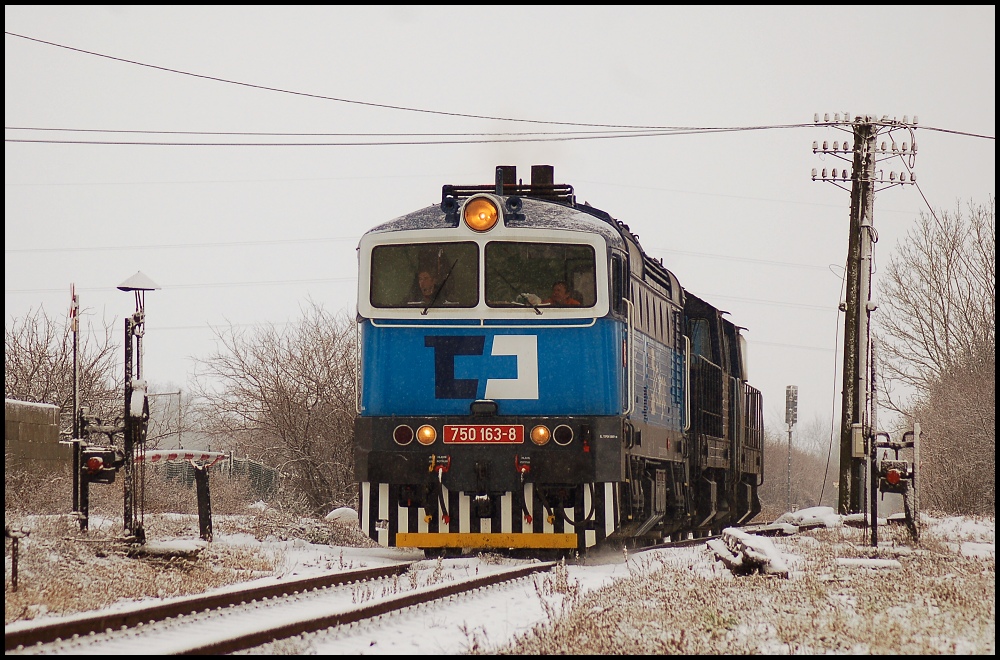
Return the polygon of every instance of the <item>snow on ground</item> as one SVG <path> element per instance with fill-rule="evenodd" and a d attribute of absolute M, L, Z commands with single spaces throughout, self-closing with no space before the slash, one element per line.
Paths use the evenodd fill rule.
<path fill-rule="evenodd" d="M 581 602 L 581 597 L 625 578 L 641 577 L 665 567 L 699 578 L 730 581 L 736 579 L 703 543 L 694 546 L 641 552 L 603 550 L 558 566 L 554 571 L 523 578 L 504 586 L 455 597 L 435 605 L 412 608 L 400 614 L 355 624 L 344 629 L 269 644 L 263 651 L 281 654 L 453 654 L 501 649 L 540 625 L 555 622 L 568 605 Z M 255 582 L 263 584 L 334 571 L 380 566 L 397 562 L 418 562 L 416 570 L 399 578 L 394 585 L 374 587 L 363 583 L 344 593 L 341 604 L 346 609 L 359 602 L 432 584 L 463 580 L 534 561 L 490 554 L 428 561 L 419 550 L 349 547 L 267 537 L 261 541 L 249 533 L 215 533 L 214 550 L 267 554 L 275 558 L 274 573 Z M 940 540 L 951 552 L 988 562 L 995 557 L 995 522 L 991 519 L 922 517 L 924 538 Z M 792 583 L 815 569 L 807 556 L 830 542 L 804 534 L 771 541 L 762 537 L 743 538 L 773 562 L 783 564 Z M 912 549 L 902 546 L 891 549 L 894 557 L 839 557 L 836 562 L 845 571 L 871 570 L 895 572 Z M 840 528 L 844 520 L 827 507 L 817 507 L 783 515 L 779 520 L 794 525 L 822 524 L 825 528 Z M 191 550 L 207 545 L 203 541 L 150 538 L 150 548 Z M 356 525 L 356 513 L 348 509 L 332 511 L 328 518 L 346 527 Z M 98 517 L 91 518 L 91 530 L 100 530 L 109 523 Z M 788 647 L 777 642 L 773 652 L 787 652 Z M 134 608 L 133 603 L 119 603 L 113 609 Z M 22 553 L 31 551 L 32 537 L 22 547 Z M 842 574 L 829 577 L 835 581 L 853 579 Z M 33 623 L 19 622 L 7 626 L 7 630 Z M 228 624 L 231 628 L 243 625 L 237 617 Z M 745 631 L 751 637 L 760 637 L 764 632 Z M 847 600 L 836 607 L 852 607 Z M 769 652 L 762 646 L 756 646 L 758 652 Z"/>
<path fill-rule="evenodd" d="M 775 524 L 788 523 L 799 526 L 822 525 L 829 527 L 834 527 L 842 524 L 843 518 L 835 512 L 832 507 L 827 507 L 817 506 L 784 513 L 775 520 Z"/>

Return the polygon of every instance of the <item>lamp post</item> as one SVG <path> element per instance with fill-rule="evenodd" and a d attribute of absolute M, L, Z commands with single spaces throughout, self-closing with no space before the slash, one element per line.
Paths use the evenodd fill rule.
<path fill-rule="evenodd" d="M 72 456 L 73 488 L 72 509 L 74 513 L 80 513 L 80 481 L 81 459 L 80 437 L 81 433 L 79 414 L 79 341 L 78 337 L 79 325 L 79 299 L 75 291 L 75 283 L 71 284 L 70 328 L 73 334 L 73 411 Z M 80 518 L 81 529 L 84 529 L 84 518 Z"/>
<path fill-rule="evenodd" d="M 142 522 L 137 519 L 136 485 L 134 471 L 136 446 L 145 443 L 149 410 L 146 383 L 142 376 L 142 346 L 141 341 L 145 327 L 144 297 L 146 291 L 157 290 L 161 288 L 138 270 L 134 275 L 118 286 L 119 290 L 134 292 L 136 307 L 132 316 L 125 319 L 125 374 L 124 393 L 125 397 L 124 436 L 124 528 L 131 532 L 136 542 L 144 544 L 145 534 Z"/>

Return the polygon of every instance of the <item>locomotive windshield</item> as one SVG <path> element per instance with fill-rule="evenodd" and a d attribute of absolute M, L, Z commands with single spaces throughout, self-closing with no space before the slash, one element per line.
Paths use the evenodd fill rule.
<path fill-rule="evenodd" d="M 485 249 L 486 302 L 490 307 L 512 307 L 533 306 L 537 308 L 550 306 L 557 307 L 571 306 L 592 307 L 596 304 L 596 284 L 595 251 L 590 245 L 555 243 L 489 242 Z"/>
<path fill-rule="evenodd" d="M 434 307 L 467 308 L 478 305 L 479 269 L 478 245 L 472 242 L 437 243 L 387 245 L 377 246 L 372 250 L 370 293 L 371 305 L 378 308 L 426 308 Z"/>

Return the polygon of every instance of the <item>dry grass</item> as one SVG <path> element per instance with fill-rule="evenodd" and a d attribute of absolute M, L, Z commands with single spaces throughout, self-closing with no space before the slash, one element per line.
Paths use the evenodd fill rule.
<path fill-rule="evenodd" d="M 941 540 L 929 539 L 913 551 L 890 540 L 876 551 L 865 546 L 863 530 L 844 527 L 801 534 L 776 543 L 791 560 L 793 575 L 791 580 L 759 575 L 735 578 L 722 569 L 698 570 L 712 563 L 665 556 L 665 566 L 648 574 L 638 574 L 598 591 L 581 595 L 567 588 L 563 608 L 513 644 L 497 652 L 504 654 L 721 654 L 850 653 L 904 655 L 970 653 L 993 653 L 995 646 L 995 559 L 963 558 Z M 903 570 L 878 570 L 837 566 L 836 557 L 897 558 Z M 892 531 L 897 540 L 907 540 L 902 529 Z"/>
<path fill-rule="evenodd" d="M 170 558 L 129 558 L 130 545 L 117 540 L 122 536 L 121 522 L 104 525 L 86 534 L 81 533 L 76 519 L 67 515 L 23 519 L 20 526 L 30 529 L 30 537 L 22 539 L 19 557 L 19 589 L 14 593 L 7 570 L 5 589 L 5 623 L 51 614 L 65 614 L 107 607 L 118 602 L 154 597 L 166 597 L 191 594 L 269 574 L 276 568 L 274 558 L 254 555 L 238 548 L 208 546 L 196 559 Z M 163 534 L 186 532 L 168 519 Z"/>
<path fill-rule="evenodd" d="M 869 548 L 865 530 L 848 527 L 813 530 L 773 542 L 784 554 L 793 579 L 754 575 L 734 578 L 702 548 L 667 551 L 658 555 L 632 554 L 628 564 L 642 567 L 631 576 L 593 593 L 579 589 L 564 564 L 535 584 L 548 620 L 505 648 L 489 650 L 500 654 L 724 654 L 849 653 L 902 655 L 957 653 L 993 654 L 995 647 L 995 559 L 961 556 L 952 537 L 927 535 L 913 548 L 904 526 L 882 528 L 880 548 Z M 91 532 L 80 534 L 77 521 L 68 515 L 28 516 L 6 508 L 5 523 L 32 530 L 20 549 L 20 591 L 11 591 L 9 544 L 5 586 L 5 622 L 104 608 L 125 600 L 191 594 L 281 571 L 283 556 L 215 542 L 194 559 L 132 558 L 121 539 L 121 492 L 118 486 L 94 488 Z M 335 545 L 372 546 L 352 529 L 274 509 L 247 509 L 248 498 L 237 483 L 215 478 L 212 484 L 215 535 L 247 533 L 258 539 L 299 540 Z M 199 537 L 193 488 L 158 486 L 156 512 L 147 506 L 145 525 L 150 539 Z M 64 512 L 68 506 L 43 487 L 19 482 L 20 496 L 44 509 L 44 502 Z M 836 558 L 894 558 L 902 564 L 902 570 L 877 570 L 839 566 Z M 485 644 L 471 643 L 472 652 L 485 652 Z M 296 653 L 294 644 L 279 652 Z"/>
<path fill-rule="evenodd" d="M 104 608 L 125 601 L 188 595 L 272 574 L 282 566 L 283 556 L 222 543 L 212 543 L 193 558 L 132 556 L 132 544 L 123 542 L 122 493 L 119 484 L 92 486 L 90 531 L 80 532 L 78 519 L 65 512 L 72 504 L 62 491 L 63 481 L 54 482 L 49 477 L 7 481 L 5 524 L 11 528 L 28 530 L 30 534 L 19 542 L 18 591 L 12 591 L 11 540 L 6 542 L 5 599 L 5 623 L 51 615 L 61 615 Z M 369 546 L 372 542 L 342 525 L 281 512 L 273 507 L 248 508 L 253 501 L 242 484 L 221 478 L 211 480 L 214 536 L 247 533 L 259 540 L 303 539 L 309 542 L 343 546 Z M 195 490 L 182 485 L 156 483 L 155 499 L 147 495 L 144 525 L 148 540 L 200 538 Z M 12 500 L 30 505 L 12 507 Z"/>

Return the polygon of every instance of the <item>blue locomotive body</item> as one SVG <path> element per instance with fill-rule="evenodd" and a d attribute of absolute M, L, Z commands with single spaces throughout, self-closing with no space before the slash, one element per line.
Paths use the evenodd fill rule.
<path fill-rule="evenodd" d="M 611 538 L 648 540 L 745 521 L 760 511 L 756 492 L 761 476 L 760 396 L 746 383 L 744 345 L 738 329 L 707 303 L 687 294 L 670 272 L 644 254 L 628 228 L 604 212 L 576 203 L 571 187 L 552 183 L 551 168 L 534 167 L 532 185 L 515 184 L 511 169 L 499 167 L 496 186 L 444 187 L 441 205 L 420 210 L 370 230 L 359 244 L 359 389 L 355 436 L 362 531 L 384 545 L 426 548 L 588 548 Z"/>
<path fill-rule="evenodd" d="M 621 412 L 625 395 L 621 349 L 625 333 L 624 324 L 605 318 L 556 325 L 526 322 L 515 324 L 500 322 L 487 325 L 443 325 L 427 322 L 418 326 L 376 325 L 366 321 L 362 327 L 362 379 L 364 386 L 360 408 L 365 415 L 468 415 L 470 403 L 478 399 L 501 402 L 504 415 L 613 415 Z"/>

